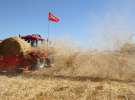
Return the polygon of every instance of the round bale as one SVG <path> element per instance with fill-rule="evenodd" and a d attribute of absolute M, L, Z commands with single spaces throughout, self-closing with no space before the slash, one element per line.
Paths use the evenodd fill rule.
<path fill-rule="evenodd" d="M 31 48 L 30 44 L 29 44 L 25 41 L 22 39 L 18 37 L 10 37 L 10 38 L 3 40 L 0 44 L 0 55 L 4 56 L 15 55 L 26 54 Z"/>

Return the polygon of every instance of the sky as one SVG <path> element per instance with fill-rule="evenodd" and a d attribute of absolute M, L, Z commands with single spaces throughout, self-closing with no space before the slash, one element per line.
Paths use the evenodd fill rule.
<path fill-rule="evenodd" d="M 132 37 L 135 32 L 135 0 L 0 0 L 0 39 L 3 39 L 12 36 L 19 35 L 17 34 L 25 35 L 34 33 L 38 33 L 40 34 L 45 38 L 47 37 L 48 27 L 48 12 L 51 11 L 52 13 L 60 18 L 60 22 L 58 23 L 50 23 L 50 38 L 53 39 L 58 39 L 56 38 L 71 40 L 69 41 L 73 41 L 83 47 L 90 48 L 106 48 L 108 49 L 117 47 L 120 44 L 130 39 L 134 40 L 134 37 Z"/>

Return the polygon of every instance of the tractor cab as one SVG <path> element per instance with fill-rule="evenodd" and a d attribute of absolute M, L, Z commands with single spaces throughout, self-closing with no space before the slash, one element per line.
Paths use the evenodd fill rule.
<path fill-rule="evenodd" d="M 23 39 L 29 43 L 32 45 L 30 46 L 36 46 L 37 47 L 40 41 L 41 43 L 42 44 L 45 39 L 42 38 L 41 35 L 37 34 L 31 34 L 33 35 L 29 35 L 23 36 L 19 35 L 19 37 Z"/>

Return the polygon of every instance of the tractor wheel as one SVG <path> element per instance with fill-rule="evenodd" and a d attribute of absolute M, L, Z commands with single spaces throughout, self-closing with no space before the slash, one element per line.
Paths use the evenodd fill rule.
<path fill-rule="evenodd" d="M 43 59 L 37 58 L 35 64 L 31 65 L 30 70 L 34 70 L 41 69 L 45 67 L 45 60 Z"/>
<path fill-rule="evenodd" d="M 17 75 L 18 74 L 23 73 L 23 69 L 19 69 L 21 68 L 17 69 L 16 70 Z"/>
<path fill-rule="evenodd" d="M 37 67 L 37 69 L 41 69 L 45 67 L 45 60 L 43 59 L 39 59 L 38 57 L 36 65 Z"/>
<path fill-rule="evenodd" d="M 34 70 L 41 69 L 49 67 L 51 67 L 51 63 L 50 59 L 46 58 L 46 59 L 37 58 L 39 59 L 37 59 L 35 64 L 31 65 L 30 70 Z"/>
<path fill-rule="evenodd" d="M 51 62 L 49 58 L 45 58 L 47 59 L 37 59 L 36 68 L 36 69 L 40 69 L 44 68 L 51 67 Z"/>

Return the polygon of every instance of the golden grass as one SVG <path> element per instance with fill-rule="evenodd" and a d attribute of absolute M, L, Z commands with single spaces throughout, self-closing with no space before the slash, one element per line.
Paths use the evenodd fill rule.
<path fill-rule="evenodd" d="M 38 79 L 30 77 L 28 78 L 23 77 L 25 76 L 12 77 L 0 76 L 0 99 L 3 100 L 134 100 L 135 98 L 135 83 L 122 83 L 111 81 L 104 81 L 94 82 L 87 80 L 82 81 L 78 81 L 67 79 L 47 78 L 42 79 L 38 78 Z"/>
<path fill-rule="evenodd" d="M 71 45 L 66 46 L 66 43 L 65 45 L 60 47 L 56 46 L 55 48 L 51 49 L 51 55 L 53 59 L 53 67 L 49 68 L 47 68 L 29 73 L 24 73 L 20 75 L 16 76 L 13 76 L 9 75 L 5 76 L 1 75 L 0 78 L 0 100 L 135 100 L 135 60 L 135 55 L 133 47 L 127 48 L 123 47 L 118 51 L 88 51 L 82 51 L 79 49 L 74 48 L 74 46 L 69 46 Z M 132 48 L 132 54 L 130 50 L 130 49 Z"/>

